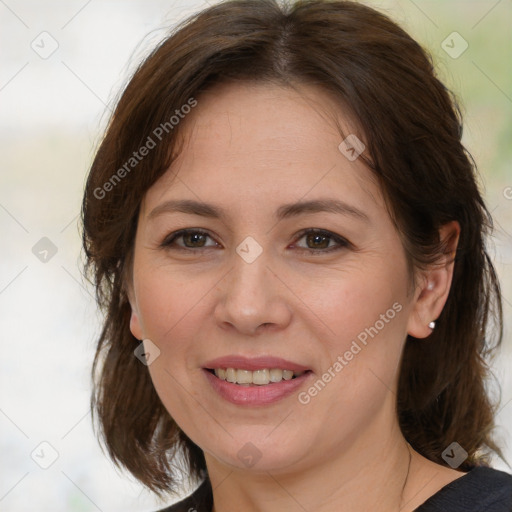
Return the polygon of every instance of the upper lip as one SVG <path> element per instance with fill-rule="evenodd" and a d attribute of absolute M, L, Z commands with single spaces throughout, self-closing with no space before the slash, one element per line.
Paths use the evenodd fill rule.
<path fill-rule="evenodd" d="M 247 357 L 239 355 L 230 355 L 211 360 L 205 363 L 204 367 L 208 369 L 225 368 L 243 369 L 245 370 L 254 371 L 264 369 L 279 369 L 296 371 L 296 372 L 309 370 L 310 368 L 291 361 L 280 358 L 268 356 L 252 357 Z"/>

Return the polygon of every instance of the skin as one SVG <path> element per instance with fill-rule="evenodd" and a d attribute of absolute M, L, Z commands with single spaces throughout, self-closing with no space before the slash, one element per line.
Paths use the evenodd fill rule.
<path fill-rule="evenodd" d="M 399 362 L 407 334 L 423 339 L 431 333 L 428 323 L 438 317 L 446 301 L 452 279 L 453 265 L 443 258 L 437 268 L 417 273 L 414 287 L 409 275 L 403 246 L 387 211 L 379 187 L 360 158 L 351 162 L 337 149 L 342 138 L 326 112 L 335 112 L 346 134 L 353 133 L 364 139 L 338 104 L 314 87 L 302 86 L 297 90 L 267 84 L 220 85 L 199 97 L 197 106 L 181 123 L 184 145 L 176 162 L 147 192 L 142 202 L 135 244 L 132 281 L 128 284 L 132 314 L 129 328 L 137 339 L 151 339 L 161 353 L 148 368 L 155 388 L 167 410 L 186 434 L 204 451 L 214 495 L 214 512 L 279 510 L 283 511 L 348 512 L 373 510 L 410 512 L 443 486 L 465 474 L 431 462 L 408 446 L 399 428 L 395 407 Z M 314 374 L 301 391 L 307 390 L 350 346 L 357 335 L 376 322 L 396 302 L 403 308 L 308 404 L 299 403 L 296 393 L 274 404 L 257 407 L 234 406 L 216 394 L 202 373 L 205 362 L 229 354 L 278 356 L 308 366 Z M 368 220 L 332 212 L 305 213 L 276 222 L 275 212 L 282 204 L 321 198 L 339 198 L 364 213 Z M 168 199 L 191 199 L 215 204 L 226 210 L 226 217 L 218 219 L 171 211 L 150 218 L 150 213 Z M 327 254 L 323 249 L 337 246 L 335 239 L 300 236 L 301 229 L 321 228 L 347 239 L 349 244 Z M 263 252 L 249 265 L 235 250 L 248 235 L 257 241 Z M 208 232 L 208 237 L 198 239 L 181 237 L 169 248 L 160 245 L 172 233 L 186 227 Z M 248 468 L 236 455 L 250 441 L 260 454 L 256 464 Z M 454 236 L 451 250 L 455 250 L 460 226 L 455 221 L 441 228 L 440 237 Z"/>

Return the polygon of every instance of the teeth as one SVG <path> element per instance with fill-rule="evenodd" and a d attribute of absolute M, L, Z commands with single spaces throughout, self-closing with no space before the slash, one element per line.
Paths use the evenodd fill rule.
<path fill-rule="evenodd" d="M 271 369 L 264 369 L 252 371 L 242 369 L 226 368 L 228 369 L 219 368 L 214 370 L 215 375 L 221 380 L 225 380 L 229 382 L 247 386 L 248 385 L 266 385 L 273 383 L 281 382 L 281 380 L 291 380 L 294 376 L 298 377 L 304 374 L 304 371 L 295 372 L 290 370 L 284 370 L 275 368 Z"/>
<path fill-rule="evenodd" d="M 235 371 L 237 376 L 236 381 L 239 384 L 251 384 L 253 380 L 252 373 L 254 372 L 240 369 Z"/>
<path fill-rule="evenodd" d="M 252 373 L 252 383 L 258 385 L 265 385 L 269 383 L 270 381 L 269 377 L 270 371 L 267 369 L 262 369 L 264 370 L 259 370 L 247 373 Z"/>
<path fill-rule="evenodd" d="M 236 370 L 232 368 L 228 368 L 227 370 L 226 368 L 226 379 L 227 381 L 232 383 L 236 383 L 237 379 L 237 372 Z"/>
<path fill-rule="evenodd" d="M 269 377 L 271 382 L 280 382 L 282 379 L 283 375 L 283 371 L 279 369 L 272 369 L 268 372 L 270 373 Z"/>

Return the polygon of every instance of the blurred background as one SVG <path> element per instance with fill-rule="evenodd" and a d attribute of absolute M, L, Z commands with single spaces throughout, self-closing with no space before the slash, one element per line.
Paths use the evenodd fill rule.
<path fill-rule="evenodd" d="M 89 409 L 90 367 L 100 323 L 91 288 L 82 281 L 80 266 L 81 243 L 77 223 L 86 174 L 117 93 L 138 63 L 171 26 L 207 4 L 201 1 L 83 0 L 0 0 L 0 245 L 0 337 L 3 356 L 0 361 L 0 511 L 153 511 L 163 505 L 128 476 L 117 471 L 101 450 L 93 434 Z M 497 418 L 496 440 L 502 444 L 506 458 L 512 466 L 512 174 L 511 170 L 512 152 L 512 3 L 507 0 L 378 0 L 364 2 L 389 14 L 431 51 L 440 76 L 460 98 L 465 116 L 465 143 L 479 165 L 485 197 L 495 219 L 496 231 L 490 250 L 502 282 L 506 322 L 504 345 L 492 368 L 501 387 L 502 399 Z M 512 472 L 502 460 L 493 461 L 496 468 Z"/>

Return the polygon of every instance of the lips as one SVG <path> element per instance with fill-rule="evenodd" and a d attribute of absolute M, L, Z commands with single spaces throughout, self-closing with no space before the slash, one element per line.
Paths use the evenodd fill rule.
<path fill-rule="evenodd" d="M 203 367 L 208 370 L 214 370 L 220 368 L 226 369 L 229 368 L 233 368 L 252 371 L 275 368 L 278 368 L 282 370 L 289 370 L 295 372 L 301 372 L 311 370 L 308 367 L 286 359 L 268 356 L 263 356 L 251 358 L 237 355 L 232 355 L 228 356 L 222 357 L 206 362 Z"/>
<path fill-rule="evenodd" d="M 222 380 L 217 377 L 208 370 L 203 369 L 203 374 L 211 389 L 224 400 L 233 404 L 240 406 L 263 406 L 270 405 L 291 396 L 309 383 L 313 377 L 312 372 L 306 372 L 299 377 L 289 380 L 283 380 L 280 382 L 261 386 L 255 385 L 250 385 L 244 386 Z"/>
<path fill-rule="evenodd" d="M 225 400 L 236 405 L 251 406 L 261 406 L 270 405 L 285 398 L 290 396 L 311 381 L 313 374 L 310 368 L 298 363 L 281 358 L 266 356 L 251 358 L 236 355 L 232 355 L 208 361 L 203 368 L 203 373 L 207 381 L 216 394 Z M 283 378 L 269 383 L 260 382 L 260 385 L 229 382 L 229 378 L 223 379 L 221 375 L 215 375 L 228 369 L 232 373 L 237 374 L 237 381 L 240 373 L 276 373 L 280 372 Z M 293 377 L 289 374 L 293 373 Z"/>

